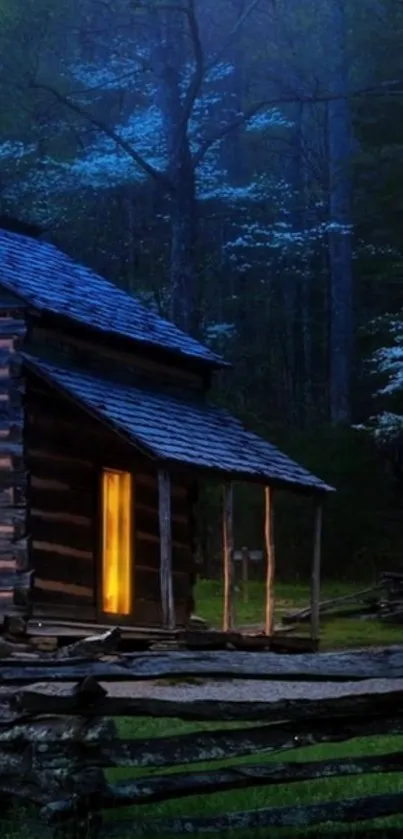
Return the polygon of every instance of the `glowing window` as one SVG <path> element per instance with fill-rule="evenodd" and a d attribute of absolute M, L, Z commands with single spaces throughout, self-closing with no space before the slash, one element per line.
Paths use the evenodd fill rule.
<path fill-rule="evenodd" d="M 102 548 L 102 608 L 105 613 L 120 615 L 130 615 L 133 597 L 132 582 L 132 526 L 133 492 L 132 477 L 130 473 L 105 470 L 102 476 L 103 543 Z"/>

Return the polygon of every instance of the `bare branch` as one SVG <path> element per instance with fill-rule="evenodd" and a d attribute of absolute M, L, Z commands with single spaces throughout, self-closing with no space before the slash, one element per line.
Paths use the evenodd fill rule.
<path fill-rule="evenodd" d="M 126 141 L 104 121 L 97 118 L 80 105 L 61 93 L 56 89 L 49 85 L 36 82 L 31 82 L 31 88 L 44 91 L 51 94 L 59 102 L 80 116 L 86 121 L 90 123 L 101 131 L 108 137 L 115 142 L 117 146 L 127 153 L 130 158 L 147 174 L 162 186 L 166 192 L 173 193 L 174 187 L 167 175 L 150 164 L 137 152 L 130 143 Z"/>
<path fill-rule="evenodd" d="M 141 10 L 148 10 L 152 9 L 153 12 L 172 12 L 185 14 L 188 20 L 189 30 L 195 61 L 195 69 L 187 90 L 183 107 L 182 130 L 186 131 L 188 121 L 192 112 L 195 100 L 202 84 L 204 75 L 204 58 L 199 26 L 195 8 L 195 0 L 187 0 L 187 5 L 182 5 L 175 3 L 158 3 L 142 2 L 140 0 L 132 7 Z"/>
<path fill-rule="evenodd" d="M 403 82 L 394 80 L 383 83 L 379 86 L 360 89 L 345 94 L 341 93 L 315 93 L 307 95 L 299 95 L 282 96 L 272 99 L 263 100 L 253 105 L 240 114 L 232 121 L 205 139 L 193 157 L 195 168 L 201 163 L 209 149 L 217 142 L 223 139 L 234 131 L 245 125 L 258 113 L 266 107 L 278 107 L 290 104 L 316 104 L 349 98 L 355 98 L 369 96 L 373 97 L 389 95 L 403 95 Z"/>
<path fill-rule="evenodd" d="M 195 100 L 203 82 L 204 70 L 204 58 L 199 27 L 195 10 L 195 0 L 189 0 L 189 4 L 187 10 L 189 28 L 195 59 L 195 69 L 187 90 L 184 103 L 184 113 L 183 118 L 184 126 L 187 126 L 188 121 L 192 112 Z"/>
<path fill-rule="evenodd" d="M 247 20 L 259 6 L 263 0 L 253 0 L 246 9 L 245 9 L 238 19 L 232 30 L 231 30 L 225 43 L 208 65 L 207 70 L 211 69 L 217 65 L 237 35 L 239 31 Z M 272 1 L 274 5 L 275 0 Z"/>

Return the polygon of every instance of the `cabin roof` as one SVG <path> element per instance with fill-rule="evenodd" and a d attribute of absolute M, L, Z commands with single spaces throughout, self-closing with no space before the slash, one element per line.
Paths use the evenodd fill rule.
<path fill-rule="evenodd" d="M 314 493 L 330 491 L 331 488 L 269 443 L 244 428 L 242 424 L 225 410 L 202 400 L 198 394 L 179 394 L 155 389 L 104 377 L 87 369 L 80 369 L 64 362 L 56 365 L 46 360 L 25 355 L 25 360 L 34 371 L 111 427 L 150 456 L 169 465 L 182 465 L 224 474 L 229 478 L 259 481 L 291 489 L 296 488 Z"/>
<path fill-rule="evenodd" d="M 166 320 L 149 310 L 135 297 L 120 289 L 116 285 L 76 262 L 53 245 L 41 240 L 0 229 L 0 284 L 40 311 L 62 316 L 103 333 L 114 334 L 141 344 L 162 348 L 177 355 L 188 357 L 213 366 L 227 366 L 222 358 Z"/>

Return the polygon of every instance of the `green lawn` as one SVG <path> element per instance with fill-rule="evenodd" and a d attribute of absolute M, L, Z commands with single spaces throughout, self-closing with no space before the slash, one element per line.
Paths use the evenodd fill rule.
<path fill-rule="evenodd" d="M 330 619 L 322 620 L 321 637 L 321 650 L 329 649 L 378 645 L 403 644 L 403 627 L 384 624 L 377 620 L 354 618 L 344 618 Z M 212 626 L 217 628 L 221 626 L 223 597 L 222 584 L 215 581 L 202 580 L 198 582 L 196 593 L 196 612 Z M 241 589 L 236 593 L 235 610 L 236 627 L 264 624 L 265 592 L 263 583 L 251 582 L 249 586 L 249 603 L 244 603 Z M 285 584 L 280 582 L 275 585 L 275 600 L 276 622 L 280 623 L 282 615 L 286 611 L 308 605 L 310 596 L 308 583 Z M 325 582 L 322 587 L 321 599 L 329 599 L 346 595 L 366 588 L 365 582 L 357 586 L 349 583 Z M 298 628 L 298 634 L 303 634 L 309 631 L 309 625 L 301 623 Z"/>
<path fill-rule="evenodd" d="M 201 815 L 206 816 L 240 810 L 252 810 L 265 807 L 293 806 L 383 793 L 403 792 L 403 774 L 357 776 L 344 779 L 325 779 L 295 784 L 243 790 L 183 799 L 139 808 L 135 811 L 122 813 L 122 817 L 145 818 L 164 818 L 180 815 Z M 273 754 L 257 758 L 244 758 L 228 761 L 232 765 L 253 762 L 322 760 L 340 757 L 367 756 L 403 750 L 403 737 L 392 736 L 355 740 L 342 744 L 324 745 Z M 363 645 L 401 643 L 403 628 L 383 626 L 379 622 L 347 618 L 327 621 L 323 625 L 321 649 L 356 647 Z M 196 730 L 210 729 L 216 726 L 171 720 L 141 718 L 119 720 L 118 724 L 121 736 L 140 738 L 174 736 Z M 220 626 L 222 603 L 222 586 L 212 581 L 200 581 L 197 590 L 197 613 L 214 626 Z M 241 594 L 237 594 L 237 625 L 260 624 L 264 613 L 264 585 L 251 582 L 248 603 L 243 603 Z M 276 587 L 277 620 L 281 617 L 282 611 L 307 604 L 309 597 L 309 586 L 304 584 L 286 585 L 279 583 Z M 344 583 L 326 583 L 321 591 L 324 598 L 346 594 L 355 589 Z M 290 830 L 247 831 L 248 839 L 275 839 L 282 836 L 290 836 Z M 146 773 L 126 770 L 110 770 L 109 778 L 115 781 Z M 379 821 L 378 827 L 397 827 L 403 831 L 403 816 Z M 18 831 L 4 829 L 3 834 L 10 839 L 21 839 L 29 834 Z M 308 836 L 325 835 L 327 831 L 326 826 L 319 831 L 316 827 L 302 834 Z M 184 771 L 202 769 L 202 764 L 187 766 L 167 771 Z M 37 836 L 30 832 L 29 839 L 38 839 L 42 835 L 39 831 Z M 232 834 L 239 839 L 246 839 L 246 834 L 238 833 Z M 350 833 L 359 836 L 359 827 L 353 827 Z M 214 763 L 215 768 L 226 764 L 222 761 Z"/>

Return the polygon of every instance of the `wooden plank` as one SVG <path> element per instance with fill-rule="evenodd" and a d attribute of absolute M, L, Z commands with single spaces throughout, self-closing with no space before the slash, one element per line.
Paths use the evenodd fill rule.
<path fill-rule="evenodd" d="M 148 509 L 147 511 L 138 504 L 136 504 L 135 520 L 136 526 L 136 530 L 144 534 L 149 534 L 153 536 L 158 533 L 159 521 L 159 514 L 158 509 L 152 510 Z M 174 519 L 171 513 L 171 521 L 172 541 L 181 544 L 190 546 L 191 536 L 188 519 L 184 517 L 184 521 L 178 522 L 177 518 Z"/>
<path fill-rule="evenodd" d="M 93 557 L 87 558 L 79 558 L 70 556 L 67 560 L 60 557 L 60 555 L 54 554 L 50 551 L 40 551 L 33 549 L 31 553 L 32 561 L 36 577 L 45 581 L 50 581 L 55 580 L 59 583 L 74 583 L 79 580 L 80 584 L 93 589 L 95 584 L 95 566 Z"/>
<path fill-rule="evenodd" d="M 291 723 L 197 732 L 160 738 L 110 740 L 108 736 L 100 738 L 87 761 L 96 760 L 97 765 L 105 768 L 114 767 L 128 767 L 138 769 L 160 768 L 243 757 L 256 754 L 289 751 L 316 743 L 344 742 L 368 734 L 379 735 L 388 731 L 386 720 L 374 720 L 369 719 L 365 729 L 365 720 L 357 720 L 352 724 L 344 726 L 343 721 L 318 721 L 318 727 L 302 722 L 297 725 Z M 52 768 L 60 766 L 60 750 L 52 750 L 52 743 L 56 738 L 58 716 L 48 720 L 21 723 L 21 734 L 27 742 L 42 742 L 40 757 L 41 766 Z M 403 721 L 390 719 L 390 732 L 400 734 L 403 729 Z M 68 754 L 69 747 L 75 740 L 75 732 L 67 729 L 64 748 Z M 10 731 L 6 731 L 3 736 L 13 742 Z M 95 718 L 94 725 L 100 722 Z"/>
<path fill-rule="evenodd" d="M 164 628 L 172 630 L 175 628 L 175 614 L 172 573 L 172 543 L 171 520 L 171 483 L 169 473 L 161 470 L 158 474 L 159 496 L 160 566 L 161 604 L 162 604 L 163 624 Z"/>
<path fill-rule="evenodd" d="M 7 619 L 14 619 L 17 614 L 24 615 L 29 613 L 32 572 L 26 573 L 28 568 L 28 541 L 26 537 L 26 498 L 28 478 L 24 457 L 23 437 L 25 381 L 22 375 L 22 358 L 19 352 L 22 338 L 26 331 L 25 321 L 18 314 L 18 318 L 2 319 L 0 326 L 1 343 L 0 374 L 0 556 L 1 570 L 0 574 L 1 612 Z"/>
<path fill-rule="evenodd" d="M 232 679 L 296 681 L 315 682 L 351 682 L 373 679 L 388 680 L 393 691 L 394 679 L 403 679 L 403 648 L 394 648 L 383 651 L 376 651 L 344 653 L 320 653 L 314 656 L 308 654 L 286 655 L 272 653 L 238 652 L 229 651 L 217 652 L 205 652 L 201 657 L 197 652 L 185 651 L 173 651 L 131 656 L 125 655 L 118 661 L 119 669 L 111 669 L 106 661 L 95 674 L 103 681 L 118 675 L 127 680 L 155 680 L 178 678 L 223 678 Z M 357 703 L 359 703 L 361 694 L 357 694 Z M 3 670 L 0 663 L 0 676 Z"/>
<path fill-rule="evenodd" d="M 348 606 L 361 603 L 364 604 L 371 604 L 375 601 L 378 602 L 380 593 L 382 590 L 382 584 L 378 584 L 354 593 L 322 601 L 319 604 L 319 610 L 320 614 L 330 613 L 330 617 L 334 610 L 342 612 L 344 605 Z M 282 623 L 290 623 L 310 620 L 312 612 L 311 606 L 310 606 L 287 612 L 282 618 Z"/>
<path fill-rule="evenodd" d="M 53 449 L 51 445 L 46 446 L 45 441 L 42 448 L 31 445 L 29 451 L 29 456 L 34 462 L 48 461 L 60 464 L 60 469 L 81 468 L 85 471 L 91 472 L 94 467 L 93 462 L 87 458 L 81 458 L 74 454 L 67 454 L 65 446 L 60 450 Z"/>
<path fill-rule="evenodd" d="M 111 744 L 116 736 L 116 727 L 112 720 L 100 719 L 91 720 L 84 727 L 81 719 L 76 716 L 62 718 L 54 717 L 12 720 L 8 725 L 3 719 L 0 731 L 0 746 L 15 747 L 22 743 L 49 746 L 52 752 L 52 746 L 60 746 L 60 742 L 65 740 L 66 744 L 73 745 L 80 743 L 92 745 L 98 741 Z M 62 758 L 59 747 L 59 762 Z M 37 758 L 40 762 L 39 748 Z"/>
<path fill-rule="evenodd" d="M 234 586 L 233 549 L 233 484 L 226 484 L 223 488 L 223 564 L 224 586 L 223 623 L 223 632 L 231 631 L 234 625 Z"/>
<path fill-rule="evenodd" d="M 28 469 L 33 476 L 48 479 L 53 479 L 65 484 L 73 490 L 86 491 L 90 491 L 94 485 L 95 473 L 95 469 L 89 469 L 74 461 L 69 465 L 59 463 L 51 459 L 44 459 L 32 458 L 28 448 L 27 457 L 27 463 Z"/>
<path fill-rule="evenodd" d="M 40 594 L 41 600 L 38 599 L 38 593 L 34 593 L 34 598 L 32 608 L 32 618 L 38 620 L 42 623 L 51 621 L 52 632 L 45 628 L 45 634 L 57 635 L 59 620 L 62 629 L 63 621 L 70 619 L 70 626 L 74 626 L 81 621 L 85 621 L 87 628 L 83 634 L 87 634 L 88 630 L 88 624 L 95 621 L 97 617 L 97 613 L 95 605 L 95 600 L 91 603 L 80 598 L 79 607 L 75 598 L 67 597 L 62 597 L 62 603 L 59 594 L 55 604 L 55 597 L 46 592 L 42 591 Z M 37 634 L 41 634 L 36 628 L 35 632 L 31 623 L 30 635 Z M 28 622 L 28 629 L 30 625 Z"/>
<path fill-rule="evenodd" d="M 136 484 L 141 487 L 142 486 L 159 489 L 159 481 L 157 473 L 146 473 L 142 471 L 136 474 Z M 181 499 L 188 498 L 189 490 L 187 486 L 180 485 L 173 480 L 171 480 L 171 499 L 176 497 Z"/>
<path fill-rule="evenodd" d="M 396 752 L 372 757 L 339 759 L 292 763 L 280 763 L 248 765 L 201 771 L 148 776 L 106 785 L 94 805 L 95 810 L 107 809 L 160 802 L 189 796 L 221 793 L 226 791 L 284 784 L 291 784 L 326 778 L 359 776 L 378 773 L 401 773 L 403 769 L 403 753 Z M 65 821 L 73 816 L 77 807 L 77 798 L 73 796 L 54 801 L 42 811 L 46 818 L 53 823 Z"/>
<path fill-rule="evenodd" d="M 47 522 L 53 522 L 77 526 L 81 528 L 91 528 L 93 521 L 92 516 L 88 515 L 83 515 L 81 509 L 81 513 L 73 513 L 64 509 L 53 511 L 45 510 L 31 506 L 31 516 L 32 516 Z M 1 521 L 1 509 L 0 511 L 0 523 Z"/>
<path fill-rule="evenodd" d="M 135 549 L 136 563 L 136 567 L 148 568 L 159 572 L 160 564 L 160 548 L 159 541 L 151 542 L 150 541 L 136 538 Z M 194 558 L 189 545 L 186 549 L 173 546 L 172 553 L 172 563 L 173 571 L 182 572 L 192 574 L 195 566 Z"/>
<path fill-rule="evenodd" d="M 273 490 L 268 485 L 265 489 L 265 540 L 267 568 L 266 573 L 266 597 L 265 620 L 265 631 L 267 635 L 272 635 L 274 627 L 274 588 L 275 566 L 274 529 L 274 525 Z"/>
<path fill-rule="evenodd" d="M 163 620 L 161 598 L 157 601 L 153 601 L 150 597 L 141 597 L 137 596 L 135 600 L 133 616 L 133 624 L 145 627 L 157 627 L 161 628 L 163 624 Z M 174 591 L 175 623 L 176 628 L 183 627 L 187 624 L 188 617 L 186 606 L 183 599 L 175 598 L 175 589 Z M 165 630 L 171 632 L 173 630 Z"/>
<path fill-rule="evenodd" d="M 138 530 L 136 530 L 136 539 L 138 543 L 143 543 L 146 549 L 148 549 L 148 546 L 157 545 L 161 544 L 160 543 L 159 533 L 154 534 L 148 533 Z M 171 544 L 172 546 L 172 550 L 176 550 L 188 555 L 191 556 L 191 549 L 189 543 L 183 543 L 172 540 Z"/>
<path fill-rule="evenodd" d="M 320 630 L 320 582 L 321 560 L 322 525 L 323 509 L 323 503 L 320 499 L 315 506 L 314 543 L 311 580 L 311 638 L 315 640 L 319 640 Z"/>
<path fill-rule="evenodd" d="M 348 718 L 352 720 L 362 715 L 375 716 L 395 716 L 400 713 L 403 699 L 403 691 L 396 690 L 384 693 L 348 694 L 331 698 L 314 699 L 310 698 L 272 701 L 189 700 L 188 698 L 175 700 L 155 699 L 151 696 L 112 695 L 104 692 L 97 681 L 96 697 L 91 687 L 91 706 L 84 705 L 82 695 L 78 697 L 76 689 L 66 686 L 55 693 L 51 685 L 40 684 L 23 690 L 18 697 L 19 707 L 33 713 L 73 713 L 80 709 L 84 713 L 89 715 L 162 717 L 215 722 L 220 721 L 260 722 L 292 720 L 306 720 L 331 719 Z M 85 662 L 84 666 L 74 665 L 63 667 L 64 678 L 68 672 L 72 681 L 77 681 L 79 672 L 85 673 L 85 679 L 101 679 L 105 681 L 103 673 L 108 673 L 110 679 L 124 678 L 124 667 L 111 663 Z M 7 668 L 4 664 L 0 672 L 4 681 L 32 681 L 36 670 L 41 673 L 39 679 L 50 678 L 46 668 L 24 667 Z M 51 678 L 55 681 L 58 668 L 55 663 Z"/>
<path fill-rule="evenodd" d="M 17 586 L 19 589 L 26 588 L 31 588 L 32 572 L 18 574 L 12 573 L 8 573 L 5 571 L 0 571 L 0 591 L 6 592 L 7 591 L 13 591 Z"/>
<path fill-rule="evenodd" d="M 57 555 L 61 558 L 66 557 L 72 557 L 84 560 L 91 560 L 93 556 L 92 552 L 87 550 L 79 550 L 69 546 L 34 539 L 32 543 L 32 551 L 39 551 Z M 59 560 L 63 562 L 63 559 Z"/>
<path fill-rule="evenodd" d="M 30 522 L 30 531 L 33 541 L 33 548 L 37 547 L 41 544 L 50 545 L 55 545 L 55 554 L 59 545 L 69 550 L 73 549 L 76 553 L 75 555 L 83 554 L 91 556 L 94 549 L 95 537 L 95 528 L 91 520 L 86 520 L 85 524 L 76 524 L 71 521 L 61 520 L 55 520 L 52 518 L 44 518 L 35 508 L 31 511 Z"/>
<path fill-rule="evenodd" d="M 136 479 L 136 510 L 144 510 L 149 512 L 158 513 L 158 486 L 152 487 L 137 482 Z M 175 494 L 175 484 L 173 484 L 174 491 L 171 496 L 171 512 L 173 519 L 180 523 L 187 524 L 191 505 L 188 494 L 179 495 Z"/>
<path fill-rule="evenodd" d="M 26 513 L 25 509 L 12 507 L 12 496 L 6 496 L 7 506 L 2 506 L 2 499 L 0 495 L 0 529 L 9 526 L 13 528 L 16 526 L 20 526 L 25 524 Z"/>
<path fill-rule="evenodd" d="M 55 513 L 76 515 L 77 514 L 92 518 L 94 504 L 92 491 L 81 491 L 73 490 L 67 485 L 59 481 L 48 481 L 32 476 L 31 479 L 31 496 L 33 508 L 48 513 Z"/>
<path fill-rule="evenodd" d="M 1 573 L 5 571 L 9 573 L 15 573 L 17 569 L 15 559 L 0 559 L 0 573 Z"/>
<path fill-rule="evenodd" d="M 13 590 L 8 590 L 4 591 L 0 591 L 0 615 L 2 618 L 6 615 L 10 614 L 13 610 L 14 606 L 14 594 Z"/>
<path fill-rule="evenodd" d="M 146 373 L 148 377 L 154 373 L 161 377 L 165 384 L 168 379 L 178 382 L 186 381 L 188 386 L 204 389 L 204 383 L 203 378 L 198 371 L 183 369 L 183 363 L 178 365 L 168 364 L 166 359 L 156 361 L 142 353 L 136 354 L 131 348 L 130 352 L 113 348 L 110 343 L 106 344 L 92 341 L 86 336 L 85 340 L 81 337 L 70 334 L 65 330 L 61 333 L 60 329 L 51 329 L 40 326 L 34 326 L 33 335 L 34 339 L 56 348 L 66 348 L 70 353 L 72 349 L 91 353 L 92 359 L 98 357 L 102 370 L 108 362 L 112 362 L 115 370 L 116 363 L 122 365 L 127 369 L 132 369 L 134 374 Z"/>
<path fill-rule="evenodd" d="M 18 487 L 26 489 L 28 478 L 28 473 L 24 471 L 18 472 L 11 470 L 4 471 L 0 471 L 0 490 Z"/>
<path fill-rule="evenodd" d="M 271 827 L 282 828 L 287 827 L 299 829 L 330 822 L 352 823 L 401 814 L 403 810 L 403 792 L 378 795 L 305 805 L 257 809 L 251 811 L 233 812 L 216 816 L 177 816 L 141 821 L 137 818 L 129 822 L 119 821 L 112 823 L 108 821 L 99 832 L 99 836 L 125 836 L 129 830 L 137 836 L 166 835 L 198 835 L 202 833 L 216 834 L 220 831 L 231 832 L 236 830 L 251 831 Z"/>
<path fill-rule="evenodd" d="M 22 444 L 24 435 L 23 422 L 21 417 L 14 417 L 13 420 L 9 418 L 0 417 L 0 439 L 2 446 L 5 442 L 18 444 Z"/>
<path fill-rule="evenodd" d="M 138 598 L 142 597 L 147 600 L 155 601 L 161 598 L 161 588 L 162 584 L 160 574 L 153 569 L 146 569 L 136 566 L 135 571 L 135 590 Z M 191 589 L 189 573 L 171 571 L 172 583 L 172 590 L 174 601 L 186 599 Z M 171 625 L 163 627 L 170 629 L 176 628 Z"/>
<path fill-rule="evenodd" d="M 241 551 L 242 573 L 242 586 L 243 602 L 248 604 L 249 598 L 248 585 L 249 567 L 248 569 L 249 561 L 249 552 L 247 547 L 243 547 Z"/>
<path fill-rule="evenodd" d="M 90 598 L 94 596 L 93 587 L 70 582 L 66 583 L 56 579 L 51 580 L 47 579 L 43 579 L 38 576 L 35 576 L 35 591 L 47 592 L 52 594 L 57 593 L 64 595 L 70 595 L 79 598 Z"/>

